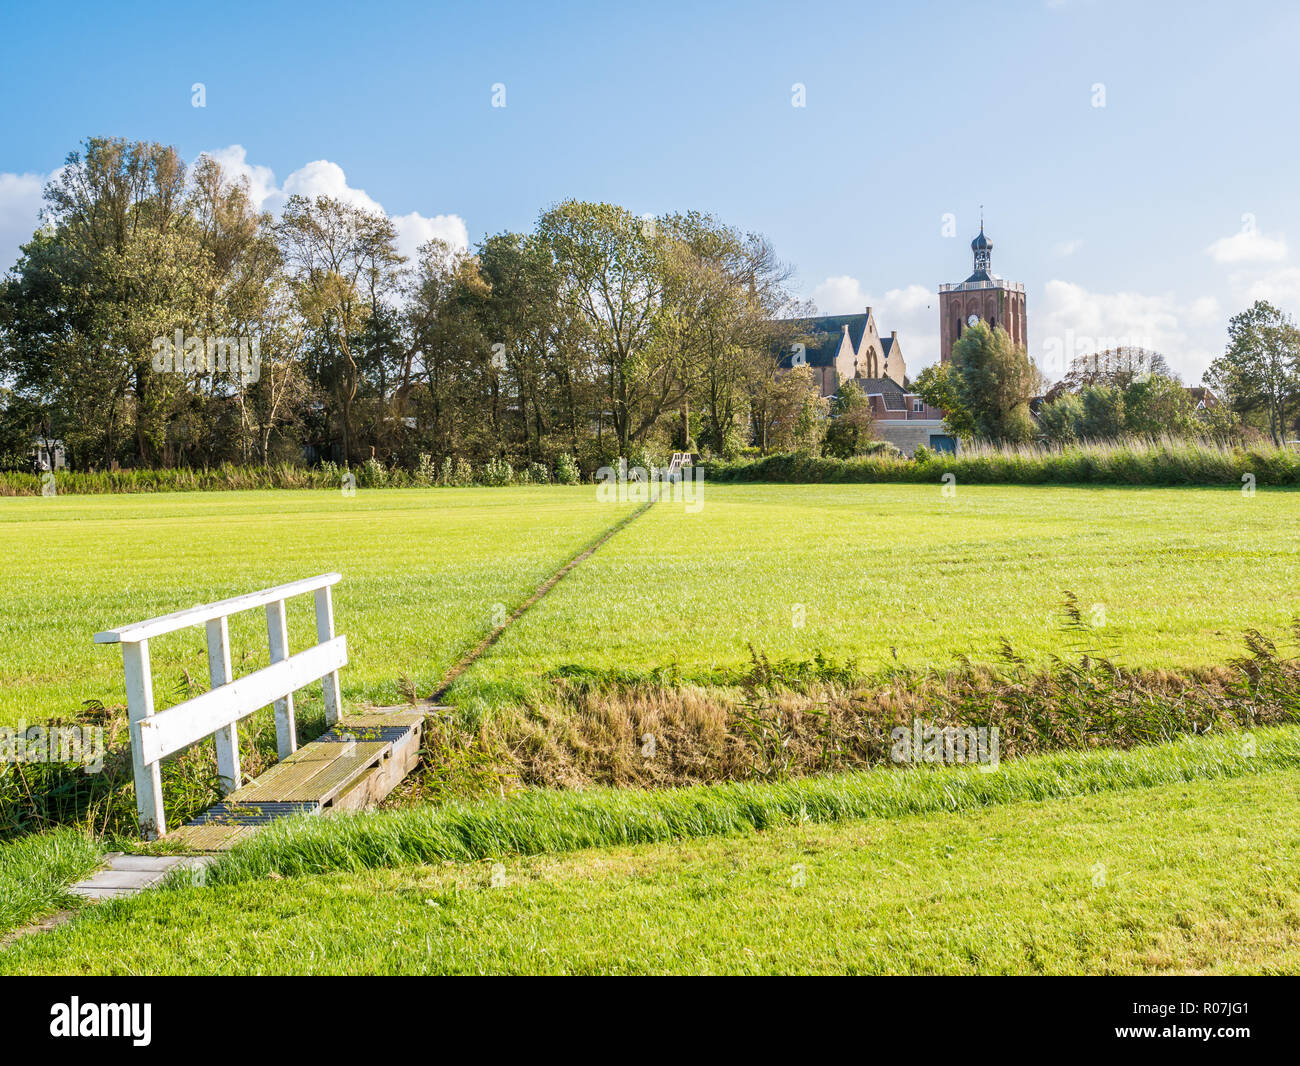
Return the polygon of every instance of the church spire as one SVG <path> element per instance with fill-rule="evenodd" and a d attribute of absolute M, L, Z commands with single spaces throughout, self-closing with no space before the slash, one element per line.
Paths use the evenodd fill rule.
<path fill-rule="evenodd" d="M 979 278 L 981 274 L 988 276 L 982 280 L 988 280 L 992 279 L 991 266 L 991 252 L 993 244 L 985 235 L 981 208 L 980 233 L 971 243 L 974 259 L 975 278 Z"/>

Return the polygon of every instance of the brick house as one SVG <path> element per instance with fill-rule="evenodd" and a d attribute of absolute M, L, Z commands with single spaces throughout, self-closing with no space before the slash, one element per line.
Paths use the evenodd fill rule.
<path fill-rule="evenodd" d="M 858 387 L 870 400 L 876 434 L 910 456 L 918 445 L 954 450 L 956 442 L 943 425 L 943 412 L 931 407 L 910 390 L 902 348 L 895 330 L 886 338 L 880 336 L 870 307 L 861 315 L 817 317 L 808 321 L 804 344 L 784 351 L 778 363 L 778 375 L 803 364 L 812 369 L 823 397 L 832 398 L 841 387 Z"/>
<path fill-rule="evenodd" d="M 784 351 L 778 363 L 778 375 L 803 364 L 812 369 L 823 397 L 833 397 L 841 381 L 857 377 L 890 378 L 902 386 L 906 380 L 906 368 L 896 330 L 887 338 L 881 339 L 871 308 L 867 307 L 864 314 L 843 316 L 822 316 L 805 321 L 807 339 Z M 797 320 L 786 320 L 789 325 Z"/>

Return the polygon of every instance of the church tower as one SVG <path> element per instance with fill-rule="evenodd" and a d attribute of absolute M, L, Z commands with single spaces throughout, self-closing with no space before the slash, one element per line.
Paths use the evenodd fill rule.
<path fill-rule="evenodd" d="M 986 237 L 981 217 L 980 232 L 971 243 L 974 271 L 966 281 L 954 284 L 940 284 L 939 292 L 941 363 L 949 362 L 954 343 L 966 329 L 983 320 L 991 328 L 1000 326 L 1008 333 L 1015 344 L 1027 347 L 1025 291 L 1022 283 L 1007 281 L 992 273 L 991 264 L 992 242 Z"/>

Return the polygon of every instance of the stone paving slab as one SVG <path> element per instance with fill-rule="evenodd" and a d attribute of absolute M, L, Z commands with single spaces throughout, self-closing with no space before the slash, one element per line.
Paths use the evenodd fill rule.
<path fill-rule="evenodd" d="M 105 856 L 106 868 L 99 871 L 86 880 L 72 885 L 69 890 L 72 894 L 93 900 L 129 896 L 159 883 L 173 870 L 183 868 L 192 869 L 204 867 L 213 860 L 209 856 L 145 856 L 111 853 Z"/>

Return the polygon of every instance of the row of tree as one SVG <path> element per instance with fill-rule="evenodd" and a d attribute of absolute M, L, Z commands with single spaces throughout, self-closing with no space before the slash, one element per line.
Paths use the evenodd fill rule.
<path fill-rule="evenodd" d="M 569 201 L 544 212 L 531 232 L 489 235 L 468 251 L 430 241 L 411 262 L 400 255 L 390 219 L 329 197 L 290 197 L 278 219 L 253 209 L 247 187 L 206 156 L 189 168 L 171 147 L 91 138 L 48 185 L 43 223 L 0 286 L 0 465 L 20 463 L 34 438 L 58 439 L 73 468 L 328 460 L 341 463 L 507 462 L 518 468 L 573 456 L 586 473 L 616 458 L 690 449 L 731 456 L 745 447 L 850 456 L 876 448 L 869 404 L 858 388 L 842 388 L 828 405 L 807 367 L 777 373 L 779 354 L 803 335 L 810 308 L 792 298 L 788 269 L 765 240 L 695 211 L 644 219 L 618 206 Z M 1039 368 L 1002 330 L 977 325 L 956 342 L 950 363 L 925 369 L 913 386 L 962 437 L 1002 441 L 1101 439 L 1130 434 L 1224 433 L 1252 426 L 1279 442 L 1295 434 L 1300 408 L 1300 332 L 1285 314 L 1262 301 L 1230 321 L 1228 348 L 1206 376 L 1223 405 L 1197 403 L 1158 354 L 1128 348 L 1080 359 L 1046 396 Z"/>
<path fill-rule="evenodd" d="M 776 375 L 777 354 L 797 337 L 801 308 L 786 288 L 790 274 L 766 240 L 694 212 L 649 219 L 608 204 L 565 202 L 542 214 L 533 232 L 490 235 L 468 252 L 430 241 L 411 263 L 398 254 L 392 221 L 332 198 L 290 197 L 278 219 L 254 211 L 247 189 L 206 156 L 188 168 L 171 147 L 94 138 L 73 154 L 47 189 L 43 223 L 0 289 L 0 382 L 4 387 L 0 451 L 19 456 L 34 437 L 58 438 L 72 467 L 188 465 L 309 459 L 415 464 L 419 457 L 549 463 L 571 454 L 587 469 L 655 447 L 733 452 L 752 441 L 769 451 L 803 444 L 816 387 L 807 371 Z"/>
<path fill-rule="evenodd" d="M 1045 379 L 1023 347 L 1016 346 L 1004 330 L 980 323 L 955 342 L 949 363 L 926 368 L 913 385 L 927 402 L 946 411 L 949 427 L 962 437 L 1008 443 L 1097 441 L 1132 436 L 1267 436 L 1279 445 L 1300 432 L 1300 331 L 1287 314 L 1261 300 L 1229 321 L 1229 345 L 1205 374 L 1205 386 L 1186 389 L 1160 353 L 1134 347 L 1113 349 L 1075 358 L 1062 379 L 1045 392 Z"/>

